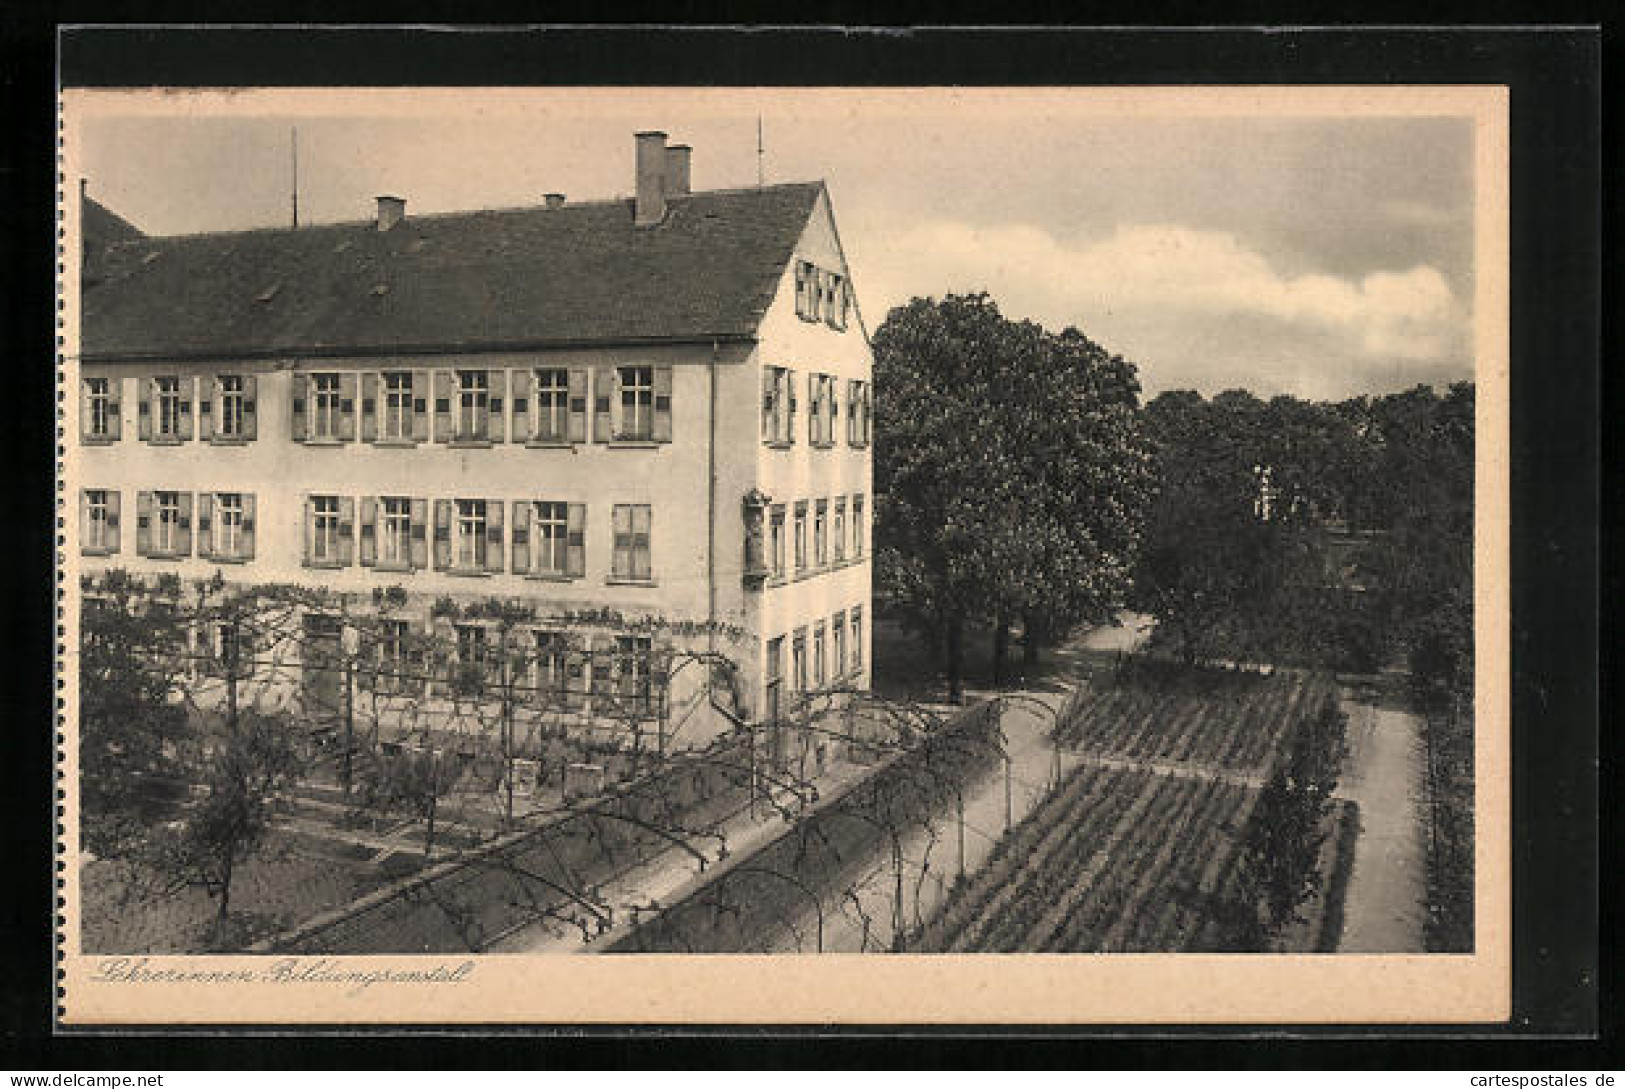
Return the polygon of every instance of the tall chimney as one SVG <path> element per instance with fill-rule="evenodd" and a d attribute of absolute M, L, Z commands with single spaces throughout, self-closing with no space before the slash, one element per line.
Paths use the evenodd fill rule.
<path fill-rule="evenodd" d="M 687 145 L 671 145 L 666 148 L 665 173 L 666 196 L 688 196 L 691 191 L 690 179 L 691 147 Z"/>
<path fill-rule="evenodd" d="M 556 209 L 561 207 L 565 204 L 566 198 L 565 194 L 559 193 L 548 193 L 543 195 L 546 209 Z"/>
<path fill-rule="evenodd" d="M 636 133 L 636 181 L 634 226 L 641 227 L 657 225 L 664 219 L 666 208 L 665 201 L 666 133 L 657 130 Z"/>
<path fill-rule="evenodd" d="M 406 202 L 404 198 L 388 195 L 381 195 L 376 198 L 377 204 L 377 230 L 381 232 L 389 230 L 404 219 Z"/>

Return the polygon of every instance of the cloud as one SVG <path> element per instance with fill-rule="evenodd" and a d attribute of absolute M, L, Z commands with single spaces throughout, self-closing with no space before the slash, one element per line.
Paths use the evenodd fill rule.
<path fill-rule="evenodd" d="M 1373 271 L 1355 278 L 1318 272 L 1287 274 L 1233 233 L 1171 224 L 1124 225 L 1103 239 L 1067 243 L 1038 228 L 1021 225 L 988 228 L 937 220 L 888 239 L 857 263 L 860 289 L 884 306 L 872 320 L 913 295 L 988 290 L 1008 314 L 1056 325 L 1076 323 L 1116 350 L 1132 355 L 1133 344 L 1112 341 L 1112 331 L 1144 341 L 1132 331 L 1164 326 L 1156 340 L 1167 351 L 1170 332 L 1185 324 L 1205 342 L 1231 329 L 1236 342 L 1208 347 L 1221 356 L 1242 357 L 1268 326 L 1281 326 L 1273 340 L 1289 339 L 1305 352 L 1320 350 L 1331 358 L 1382 363 L 1460 361 L 1467 356 L 1468 319 L 1442 271 L 1430 265 Z M 1192 361 L 1169 359 L 1166 363 L 1183 369 Z M 1164 361 L 1141 358 L 1150 367 Z"/>

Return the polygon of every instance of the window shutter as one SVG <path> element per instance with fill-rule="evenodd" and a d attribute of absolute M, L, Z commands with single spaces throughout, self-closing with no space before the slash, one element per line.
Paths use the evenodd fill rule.
<path fill-rule="evenodd" d="M 291 417 L 292 423 L 292 441 L 303 442 L 308 438 L 307 413 L 309 390 L 309 376 L 304 373 L 295 373 L 291 375 L 292 383 Z"/>
<path fill-rule="evenodd" d="M 410 563 L 416 570 L 428 567 L 428 502 L 423 499 L 411 499 L 410 551 Z"/>
<path fill-rule="evenodd" d="M 594 392 L 592 441 L 602 443 L 610 441 L 611 435 L 611 415 L 613 376 L 612 369 L 607 367 L 594 368 Z"/>
<path fill-rule="evenodd" d="M 195 379 L 183 375 L 179 380 L 178 386 L 179 390 L 177 430 L 177 438 L 182 441 L 190 441 L 193 436 L 193 404 L 195 397 Z"/>
<path fill-rule="evenodd" d="M 501 573 L 504 569 L 504 519 L 505 503 L 499 499 L 487 499 L 486 504 L 487 529 L 486 570 L 492 573 Z"/>
<path fill-rule="evenodd" d="M 356 437 L 356 421 L 357 373 L 347 372 L 339 375 L 339 390 L 340 402 L 339 406 L 338 439 L 345 442 L 354 441 Z"/>
<path fill-rule="evenodd" d="M 82 379 L 80 386 L 80 432 L 82 441 L 92 437 L 90 384 L 88 379 Z"/>
<path fill-rule="evenodd" d="M 489 371 L 488 423 L 484 435 L 493 443 L 507 442 L 507 397 L 508 371 L 501 369 Z"/>
<path fill-rule="evenodd" d="M 569 577 L 576 578 L 585 577 L 585 516 L 586 505 L 582 503 L 569 503 L 567 513 L 567 572 Z"/>
<path fill-rule="evenodd" d="M 121 413 L 123 380 L 120 376 L 110 376 L 108 383 L 108 403 L 107 410 L 109 439 L 118 441 L 122 436 L 122 411 Z"/>
<path fill-rule="evenodd" d="M 211 375 L 199 377 L 199 399 L 198 430 L 200 441 L 211 441 L 216 428 L 215 417 L 220 410 L 222 389 L 219 375 Z"/>
<path fill-rule="evenodd" d="M 338 547 L 339 562 L 344 565 L 352 563 L 355 534 L 354 518 L 355 514 L 354 497 L 345 496 L 339 498 Z"/>
<path fill-rule="evenodd" d="M 531 572 L 529 537 L 531 517 L 531 502 L 524 500 L 513 502 L 513 524 L 511 534 L 512 562 L 512 571 L 516 574 L 526 574 Z"/>
<path fill-rule="evenodd" d="M 634 505 L 632 509 L 633 577 L 640 579 L 652 579 L 652 507 L 647 505 Z"/>
<path fill-rule="evenodd" d="M 652 420 L 652 441 L 667 443 L 672 442 L 672 415 L 673 371 L 671 365 L 653 367 L 653 398 L 654 408 Z"/>
<path fill-rule="evenodd" d="M 251 493 L 246 493 L 242 496 L 243 510 L 243 519 L 240 539 L 241 543 L 241 558 L 247 560 L 253 560 L 255 552 L 255 519 L 256 509 L 255 496 Z"/>
<path fill-rule="evenodd" d="M 858 417 L 857 406 L 857 382 L 848 379 L 847 385 L 847 400 L 848 410 L 846 418 L 846 440 L 849 445 L 856 445 L 856 440 L 855 424 Z"/>
<path fill-rule="evenodd" d="M 143 441 L 151 441 L 153 433 L 155 381 L 152 377 L 143 377 L 138 379 L 139 396 L 138 401 L 138 438 Z"/>
<path fill-rule="evenodd" d="M 776 415 L 774 369 L 765 365 L 762 370 L 761 435 L 763 441 L 771 441 L 775 438 L 774 425 Z"/>
<path fill-rule="evenodd" d="M 787 417 L 787 423 L 785 435 L 787 441 L 791 443 L 795 441 L 796 416 L 798 404 L 796 388 L 796 372 L 792 370 L 785 370 L 784 386 L 788 400 Z"/>
<path fill-rule="evenodd" d="M 820 441 L 820 405 L 818 383 L 819 376 L 809 372 L 808 377 L 809 410 L 808 414 L 809 426 L 809 443 L 816 444 Z"/>
<path fill-rule="evenodd" d="M 140 556 L 148 556 L 151 552 L 151 527 L 154 503 L 153 493 L 149 491 L 137 491 L 137 516 L 136 553 Z"/>
<path fill-rule="evenodd" d="M 431 393 L 428 372 L 415 371 L 411 373 L 411 436 L 415 442 L 426 442 L 429 438 L 431 416 L 429 410 L 428 399 Z"/>
<path fill-rule="evenodd" d="M 512 442 L 527 442 L 534 436 L 535 428 L 531 421 L 534 375 L 529 369 L 520 369 L 513 372 L 512 385 Z"/>
<path fill-rule="evenodd" d="M 375 442 L 378 434 L 380 375 L 376 372 L 364 372 L 361 377 L 360 438 L 364 442 Z"/>
<path fill-rule="evenodd" d="M 197 555 L 201 558 L 210 558 L 213 554 L 212 527 L 213 503 L 213 493 L 203 492 L 198 495 L 197 506 L 198 510 L 197 525 Z"/>
<path fill-rule="evenodd" d="M 872 417 L 873 413 L 872 392 L 872 384 L 865 381 L 862 385 L 862 417 L 860 428 L 863 443 L 867 445 L 872 439 Z"/>
<path fill-rule="evenodd" d="M 192 552 L 192 519 L 193 497 L 191 492 L 183 492 L 178 494 L 179 514 L 179 530 L 178 545 L 175 554 L 181 556 L 189 556 Z"/>
<path fill-rule="evenodd" d="M 567 440 L 574 443 L 586 441 L 587 398 L 588 372 L 585 368 L 571 368 L 568 373 L 569 389 Z"/>
<path fill-rule="evenodd" d="M 373 566 L 376 561 L 376 527 L 378 502 L 375 496 L 363 496 L 360 500 L 359 553 L 359 563 L 363 566 Z"/>
<path fill-rule="evenodd" d="M 312 495 L 304 494 L 303 501 L 302 563 L 306 566 L 311 565 L 312 549 L 314 533 L 314 504 Z"/>
<path fill-rule="evenodd" d="M 244 439 L 251 441 L 257 439 L 257 383 L 255 374 L 244 374 L 243 379 L 242 425 Z"/>
<path fill-rule="evenodd" d="M 435 503 L 434 540 L 434 567 L 439 570 L 449 569 L 451 565 L 451 515 L 452 501 L 448 499 L 436 499 Z"/>
<path fill-rule="evenodd" d="M 87 550 L 87 543 L 90 537 L 89 526 L 89 513 L 88 490 L 82 489 L 80 493 L 79 516 L 79 538 L 82 552 Z"/>
<path fill-rule="evenodd" d="M 119 553 L 121 545 L 120 510 L 121 493 L 116 490 L 108 490 L 107 495 L 106 553 L 115 554 Z"/>
<path fill-rule="evenodd" d="M 444 370 L 434 370 L 432 374 L 433 409 L 434 417 L 434 442 L 449 443 L 452 438 L 452 402 L 454 387 L 454 376 L 452 372 Z"/>

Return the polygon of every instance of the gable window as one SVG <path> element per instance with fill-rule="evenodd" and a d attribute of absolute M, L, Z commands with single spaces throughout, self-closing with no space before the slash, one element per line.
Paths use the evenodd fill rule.
<path fill-rule="evenodd" d="M 487 519 L 486 501 L 477 499 L 457 499 L 456 504 L 456 566 L 465 569 L 483 569 L 486 563 Z"/>
<path fill-rule="evenodd" d="M 795 570 L 798 575 L 806 571 L 808 564 L 807 541 L 807 505 L 805 501 L 798 501 L 795 510 L 794 535 L 794 548 Z"/>
<path fill-rule="evenodd" d="M 815 308 L 814 288 L 815 278 L 815 270 L 810 262 L 798 260 L 795 265 L 795 302 L 797 316 L 805 320 L 810 320 Z"/>
<path fill-rule="evenodd" d="M 567 439 L 569 412 L 569 371 L 563 368 L 538 369 L 535 373 L 535 414 L 532 438 L 538 441 L 551 442 L 563 442 Z"/>
<path fill-rule="evenodd" d="M 763 441 L 777 444 L 793 442 L 793 372 L 783 367 L 765 367 L 763 372 L 762 435 Z"/>
<path fill-rule="evenodd" d="M 389 496 L 380 498 L 382 514 L 382 524 L 379 545 L 379 561 L 381 565 L 400 568 L 411 566 L 412 531 L 413 527 L 411 499 L 407 497 Z"/>
<path fill-rule="evenodd" d="M 411 371 L 392 371 L 383 373 L 384 394 L 381 438 L 392 441 L 409 441 L 414 437 L 413 402 L 413 377 Z"/>
<path fill-rule="evenodd" d="M 786 572 L 786 528 L 785 524 L 786 512 L 784 504 L 776 504 L 771 508 L 770 521 L 770 554 L 771 574 L 774 579 L 784 579 Z"/>
<path fill-rule="evenodd" d="M 104 377 L 93 377 L 85 379 L 86 417 L 85 437 L 89 439 L 104 440 L 113 438 L 113 409 L 110 378 Z"/>
<path fill-rule="evenodd" d="M 456 431 L 458 438 L 466 440 L 484 440 L 487 436 L 487 423 L 489 411 L 489 374 L 483 370 L 462 370 L 457 372 L 459 388 L 458 393 L 458 413 Z"/>
<path fill-rule="evenodd" d="M 653 367 L 619 367 L 620 389 L 620 415 L 618 439 L 646 441 L 653 438 L 654 382 Z"/>
<path fill-rule="evenodd" d="M 338 496 L 315 496 L 311 498 L 312 518 L 312 528 L 310 542 L 310 557 L 314 563 L 338 563 L 341 558 L 339 547 L 340 503 Z"/>
<path fill-rule="evenodd" d="M 181 437 L 181 403 L 180 380 L 178 376 L 162 376 L 155 379 L 157 407 L 157 433 L 160 438 L 177 439 Z"/>
<path fill-rule="evenodd" d="M 816 502 L 814 522 L 814 553 L 816 566 L 825 567 L 828 562 L 827 501 L 821 499 Z"/>
<path fill-rule="evenodd" d="M 622 505 L 613 507 L 613 542 L 612 577 L 617 580 L 634 581 L 648 581 L 652 578 L 651 541 L 652 508 L 648 505 Z"/>
<path fill-rule="evenodd" d="M 825 319 L 832 328 L 843 331 L 846 327 L 849 298 L 847 279 L 838 274 L 830 274 L 830 297 Z"/>
<path fill-rule="evenodd" d="M 780 718 L 782 711 L 782 695 L 783 681 L 782 677 L 784 636 L 772 639 L 768 642 L 766 652 L 765 679 L 765 705 L 763 711 L 763 720 L 770 723 L 775 722 Z"/>
<path fill-rule="evenodd" d="M 833 523 L 832 532 L 834 562 L 838 564 L 844 561 L 846 550 L 846 511 L 847 499 L 843 496 L 837 498 L 834 505 Z"/>

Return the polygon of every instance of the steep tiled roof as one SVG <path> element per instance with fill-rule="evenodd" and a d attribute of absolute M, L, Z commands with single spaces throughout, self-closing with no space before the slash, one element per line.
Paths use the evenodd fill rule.
<path fill-rule="evenodd" d="M 94 199 L 85 196 L 83 200 L 81 232 L 86 247 L 101 246 L 145 237 L 144 232 Z"/>
<path fill-rule="evenodd" d="M 96 282 L 86 281 L 83 303 L 83 350 L 87 357 L 211 357 L 534 346 L 747 337 L 754 334 L 823 184 L 801 183 L 672 197 L 667 219 L 655 228 L 635 229 L 630 200 L 413 217 L 381 233 L 372 222 L 131 240 L 107 249 Z"/>

